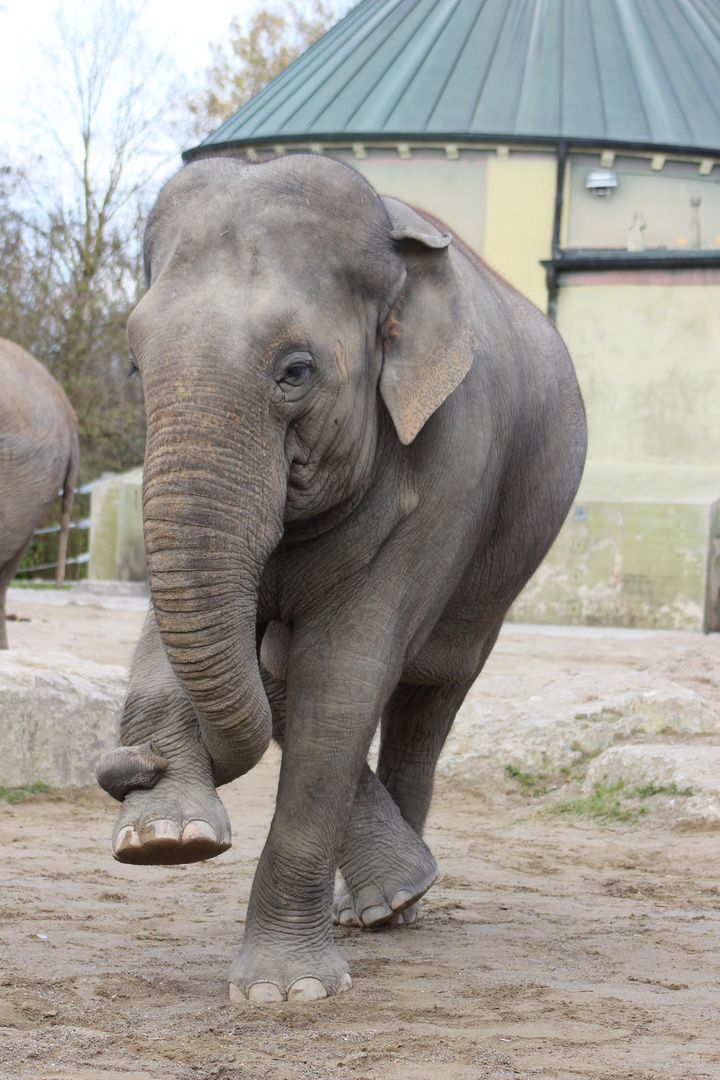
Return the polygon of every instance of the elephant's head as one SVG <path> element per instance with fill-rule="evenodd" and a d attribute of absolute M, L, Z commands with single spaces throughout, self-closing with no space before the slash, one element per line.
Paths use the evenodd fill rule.
<path fill-rule="evenodd" d="M 472 339 L 459 281 L 447 253 L 450 239 L 401 203 L 380 199 L 358 173 L 336 162 L 312 156 L 288 156 L 259 166 L 221 158 L 186 166 L 164 187 L 149 218 L 145 244 L 148 291 L 130 318 L 128 338 L 144 383 L 148 427 L 143 496 L 146 548 L 153 604 L 168 657 L 198 716 L 219 783 L 241 774 L 258 761 L 270 738 L 270 718 L 256 660 L 256 598 L 263 569 L 288 523 L 318 517 L 359 499 L 371 481 L 383 408 L 388 410 L 401 443 L 410 443 L 431 414 L 463 379 L 472 361 Z"/>

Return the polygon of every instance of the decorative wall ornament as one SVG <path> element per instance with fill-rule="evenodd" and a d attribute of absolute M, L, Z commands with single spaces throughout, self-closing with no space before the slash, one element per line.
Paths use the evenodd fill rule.
<path fill-rule="evenodd" d="M 701 198 L 697 196 L 690 197 L 691 215 L 691 219 L 688 231 L 688 239 L 689 247 L 697 249 L 701 248 L 701 232 L 699 216 L 699 208 L 701 204 Z"/>
<path fill-rule="evenodd" d="M 642 214 L 638 212 L 634 212 L 629 229 L 627 241 L 627 251 L 644 251 L 646 247 L 644 233 L 647 224 Z"/>

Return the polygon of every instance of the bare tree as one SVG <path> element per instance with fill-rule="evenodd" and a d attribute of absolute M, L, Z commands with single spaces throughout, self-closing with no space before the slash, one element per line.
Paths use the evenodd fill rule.
<path fill-rule="evenodd" d="M 125 468 L 141 462 L 144 448 L 144 413 L 139 380 L 127 384 L 126 317 L 143 289 L 139 250 L 144 191 L 177 154 L 171 126 L 174 101 L 182 100 L 171 81 L 167 63 L 148 49 L 141 30 L 142 4 L 135 0 L 86 1 L 58 11 L 56 40 L 45 47 L 45 82 L 34 87 L 34 141 L 44 152 L 21 168 L 6 166 L 0 182 L 0 333 L 21 343 L 42 361 L 63 386 L 77 412 L 80 427 L 83 475 L 87 479 L 105 469 Z"/>
<path fill-rule="evenodd" d="M 188 105 L 194 120 L 195 135 L 200 137 L 216 126 L 238 109 L 320 37 L 351 6 L 342 0 L 314 0 L 304 7 L 292 2 L 281 8 L 261 7 L 244 23 L 235 18 L 230 24 L 228 43 L 213 46 L 213 64 L 207 73 L 207 83 L 202 92 L 189 100 Z"/>

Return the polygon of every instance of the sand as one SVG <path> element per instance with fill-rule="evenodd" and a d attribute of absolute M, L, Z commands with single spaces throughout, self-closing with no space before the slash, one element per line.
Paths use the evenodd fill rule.
<path fill-rule="evenodd" d="M 279 757 L 274 749 L 252 773 L 222 790 L 235 834 L 233 849 L 211 862 L 171 868 L 133 868 L 112 861 L 109 842 L 116 804 L 97 788 L 69 789 L 0 805 L 0 1077 L 87 1080 L 206 1080 L 328 1080 L 342 1077 L 492 1080 L 509 1077 L 662 1080 L 720 1077 L 720 831 L 671 827 L 662 814 L 650 812 L 633 824 L 566 818 L 554 812 L 558 791 L 533 800 L 510 779 L 479 793 L 439 783 L 426 837 L 442 869 L 412 928 L 337 931 L 355 982 L 350 994 L 309 1005 L 254 1006 L 229 1003 L 225 975 L 239 946 L 252 877 L 272 815 Z M 487 668 L 489 674 L 641 671 L 688 686 L 720 710 L 720 637 L 686 634 L 549 630 L 508 626 Z M 67 652 L 102 663 L 128 664 L 143 617 L 145 601 L 30 597 L 11 594 L 8 611 L 30 622 L 11 621 L 8 628 L 12 648 Z"/>

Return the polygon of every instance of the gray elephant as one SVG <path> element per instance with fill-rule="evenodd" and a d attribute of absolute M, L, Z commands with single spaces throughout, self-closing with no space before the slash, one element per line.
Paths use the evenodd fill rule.
<path fill-rule="evenodd" d="M 149 289 L 129 319 L 129 341 L 144 385 L 148 430 L 142 500 L 152 606 L 134 661 L 121 726 L 123 745 L 100 763 L 99 782 L 124 803 L 113 837 L 115 858 L 128 863 L 170 863 L 212 857 L 230 846 L 230 824 L 215 789 L 251 769 L 274 735 L 283 750 L 276 811 L 252 887 L 242 949 L 228 973 L 231 999 L 305 1001 L 349 989 L 349 967 L 334 942 L 332 920 L 363 927 L 411 920 L 438 870 L 422 837 L 439 753 L 458 709 L 493 647 L 506 612 L 553 542 L 578 488 L 586 449 L 585 415 L 570 359 L 553 325 L 438 222 L 391 198 L 380 198 L 354 170 L 324 157 L 296 154 L 260 164 L 213 158 L 190 164 L 165 185 L 148 219 L 144 253 Z M 378 724 L 382 735 L 377 774 L 365 762 Z M 333 906 L 332 891 L 337 866 L 345 880 Z"/>
<path fill-rule="evenodd" d="M 63 584 L 69 525 L 79 460 L 77 421 L 74 412 L 63 391 L 45 368 L 24 349 L 5 339 L 0 339 L 0 648 L 8 648 L 6 625 L 6 592 L 36 528 L 62 490 L 62 503 L 60 537 L 56 584 Z"/>

